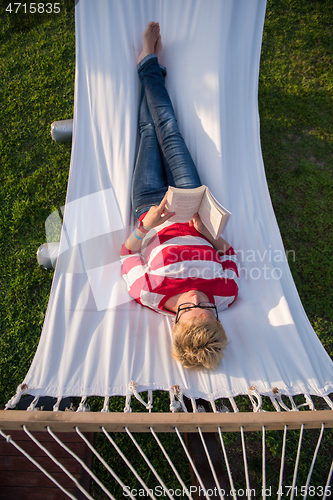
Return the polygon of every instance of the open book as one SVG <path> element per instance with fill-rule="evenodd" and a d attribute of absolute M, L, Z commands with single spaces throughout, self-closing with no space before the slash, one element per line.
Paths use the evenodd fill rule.
<path fill-rule="evenodd" d="M 230 217 L 231 213 L 221 205 L 217 201 L 213 196 L 207 186 L 204 185 L 197 188 L 191 189 L 185 189 L 169 186 L 166 208 L 170 212 L 176 212 L 172 218 L 172 222 L 176 222 L 185 223 L 190 221 L 197 212 L 203 223 L 215 240 L 224 230 Z"/>

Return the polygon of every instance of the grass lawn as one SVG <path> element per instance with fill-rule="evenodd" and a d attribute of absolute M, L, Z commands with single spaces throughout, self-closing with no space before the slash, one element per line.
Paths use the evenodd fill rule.
<path fill-rule="evenodd" d="M 9 2 L 0 0 L 0 68 L 2 79 L 0 90 L 0 147 L 1 153 L 0 186 L 0 401 L 1 408 L 13 394 L 29 368 L 38 344 L 52 280 L 52 273 L 45 273 L 38 266 L 35 255 L 38 247 L 45 242 L 44 220 L 65 202 L 71 144 L 58 145 L 50 138 L 50 124 L 56 120 L 72 118 L 75 60 L 74 1 L 60 1 L 61 14 L 9 14 L 4 11 Z M 332 230 L 333 212 L 332 190 L 333 186 L 333 12 L 331 0 L 268 0 L 263 40 L 259 88 L 262 149 L 270 193 L 286 250 L 293 250 L 295 258 L 288 261 L 305 310 L 318 336 L 329 354 L 333 358 L 333 234 Z M 315 469 L 312 484 L 322 487 L 330 465 L 328 458 L 333 448 L 332 433 L 328 433 L 318 464 Z M 261 473 L 260 438 L 249 434 L 247 438 L 252 451 L 249 461 L 251 484 L 260 484 Z M 281 437 L 276 433 L 270 433 L 267 446 L 268 478 L 274 484 Z M 317 432 L 308 431 L 299 476 L 299 484 L 304 485 L 309 466 L 308 450 L 314 448 Z M 230 435 L 227 440 L 231 456 L 240 446 L 239 435 Z M 182 468 L 186 468 L 184 459 L 172 438 L 168 444 L 174 448 Z M 168 405 L 162 394 L 155 401 L 155 409 L 161 411 Z M 297 435 L 291 433 L 287 446 L 293 451 L 297 445 Z M 123 404 L 121 399 L 113 401 L 113 410 L 122 410 Z M 293 466 L 287 463 L 287 485 Z M 102 403 L 93 400 L 92 405 L 99 410 Z"/>

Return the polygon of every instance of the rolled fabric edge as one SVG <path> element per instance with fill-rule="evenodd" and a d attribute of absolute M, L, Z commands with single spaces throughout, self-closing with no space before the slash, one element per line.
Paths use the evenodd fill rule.
<path fill-rule="evenodd" d="M 53 140 L 59 143 L 63 143 L 72 141 L 73 123 L 73 119 L 68 119 L 66 120 L 62 120 L 56 121 L 51 124 L 51 135 Z"/>
<path fill-rule="evenodd" d="M 37 261 L 40 267 L 44 270 L 48 270 L 55 269 L 59 251 L 60 243 L 58 242 L 53 242 L 49 243 L 45 243 L 40 246 L 37 251 Z"/>

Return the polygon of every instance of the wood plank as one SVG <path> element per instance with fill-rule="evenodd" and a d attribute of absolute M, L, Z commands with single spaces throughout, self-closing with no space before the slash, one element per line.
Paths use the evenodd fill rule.
<path fill-rule="evenodd" d="M 22 449 L 31 455 L 35 457 L 45 457 L 47 456 L 44 451 L 39 448 L 33 441 L 23 441 L 15 440 L 15 443 L 19 445 Z M 59 458 L 71 456 L 67 452 L 55 442 L 53 443 L 43 443 L 43 446 L 49 451 L 50 451 L 55 458 Z M 81 456 L 85 452 L 86 446 L 84 442 L 80 443 L 65 443 L 76 455 Z M 5 455 L 18 456 L 22 453 L 11 444 L 3 441 L 7 446 L 6 451 L 1 451 L 0 454 Z M 0 444 L 0 450 L 3 450 L 2 446 Z"/>
<path fill-rule="evenodd" d="M 18 473 L 13 473 L 13 471 L 1 471 L 0 480 L 0 486 L 13 487 L 17 487 L 18 484 L 27 488 L 36 488 L 40 487 L 47 486 L 51 480 L 43 473 L 36 468 L 36 472 L 28 471 L 21 471 Z M 54 472 L 50 475 L 60 484 L 67 489 L 75 487 L 75 484 L 68 476 L 58 469 L 61 472 Z M 74 478 L 78 480 L 80 479 L 80 474 L 73 474 Z"/>
<path fill-rule="evenodd" d="M 80 436 L 75 432 L 67 433 L 69 432 L 57 432 L 56 434 L 59 439 L 67 445 L 69 443 L 81 443 L 83 442 Z M 54 438 L 46 431 L 33 431 L 32 433 L 37 440 L 43 444 L 46 442 L 54 442 Z M 31 438 L 22 430 L 14 430 L 10 432 L 11 437 L 15 440 L 19 439 L 21 441 L 31 441 Z"/>
<path fill-rule="evenodd" d="M 36 488 L 32 490 L 28 488 L 20 487 L 21 486 L 13 488 L 9 487 L 0 487 L 0 498 L 6 500 L 68 500 L 69 498 L 66 494 L 61 491 L 58 487 L 54 487 L 50 486 L 48 487 Z M 78 498 L 77 491 L 79 490 L 71 488 L 73 489 L 68 489 L 68 491 Z M 53 484 L 50 482 L 51 486 Z"/>
<path fill-rule="evenodd" d="M 17 456 L 0 456 L 0 472 L 5 470 L 14 472 L 23 470 L 28 471 L 36 471 L 36 466 L 22 454 L 18 451 L 19 455 Z M 81 467 L 79 463 L 71 458 L 63 457 L 58 461 L 71 473 L 81 473 Z M 48 457 L 44 455 L 43 460 L 35 456 L 32 457 L 45 468 L 50 473 L 59 471 L 61 469 Z"/>
<path fill-rule="evenodd" d="M 124 413 L 56 412 L 36 411 L 32 412 L 20 411 L 8 411 L 0 410 L 0 427 L 1 431 L 20 430 L 24 424 L 31 432 L 44 430 L 48 425 L 55 432 L 73 432 L 76 426 L 83 432 L 100 432 L 102 425 L 109 432 L 125 432 L 125 426 L 132 432 L 150 432 L 150 426 L 157 432 L 173 432 L 176 426 L 180 432 L 196 432 L 199 426 L 203 432 L 215 432 L 219 426 L 223 432 L 232 432 L 239 431 L 241 426 L 247 431 L 260 431 L 264 425 L 267 430 L 282 430 L 286 424 L 289 429 L 300 429 L 302 422 L 305 428 L 320 428 L 323 422 L 326 428 L 333 428 L 333 410 L 286 412 L 230 413 Z"/>
<path fill-rule="evenodd" d="M 61 492 L 59 488 L 25 456 L 11 444 L 1 437 L 0 442 L 0 498 L 24 500 L 33 498 L 35 500 L 68 499 L 67 495 Z M 29 437 L 24 431 L 15 431 L 10 433 L 15 438 L 15 442 L 35 460 L 64 487 L 80 500 L 86 497 L 76 488 L 75 484 Z M 89 493 L 91 477 L 71 455 L 66 452 L 52 437 L 48 432 L 33 432 L 34 436 L 39 438 L 45 448 L 49 449 L 52 453 L 80 483 Z M 65 440 L 68 447 L 74 451 L 86 464 L 91 470 L 92 464 L 92 453 L 82 439 L 75 433 L 56 434 Z M 94 437 L 93 432 L 85 435 L 89 442 L 93 442 Z"/>

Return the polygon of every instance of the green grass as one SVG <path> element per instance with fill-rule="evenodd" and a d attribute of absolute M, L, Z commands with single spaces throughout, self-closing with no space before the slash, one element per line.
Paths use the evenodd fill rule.
<path fill-rule="evenodd" d="M 4 405 L 24 378 L 37 347 L 47 305 L 53 273 L 45 273 L 39 269 L 35 255 L 38 246 L 45 241 L 45 218 L 65 203 L 71 145 L 57 145 L 50 137 L 50 125 L 54 120 L 72 118 L 75 59 L 74 18 L 73 1 L 62 1 L 60 15 L 8 15 L 3 11 L 8 2 L 0 2 L 0 68 L 2 79 L 0 90 L 0 148 L 1 152 L 0 193 L 0 405 Z M 274 208 L 286 249 L 295 251 L 295 259 L 288 259 L 305 310 L 317 334 L 329 354 L 333 357 L 332 223 L 333 219 L 332 189 L 333 185 L 333 12 L 330 0 L 269 0 L 263 38 L 259 91 L 262 148 L 268 184 Z M 261 478 L 260 437 L 248 433 L 246 437 L 250 450 L 249 464 L 251 483 L 258 491 Z M 268 433 L 267 442 L 268 484 L 276 485 L 278 457 L 282 436 L 278 433 Z M 332 433 L 328 433 L 314 473 L 312 484 L 322 486 L 330 465 L 328 458 L 333 448 Z M 309 450 L 313 450 L 318 432 L 307 430 L 298 484 L 304 484 L 311 460 Z M 230 434 L 226 438 L 231 461 L 239 464 L 240 435 Z M 186 460 L 172 436 L 167 442 L 181 469 L 187 474 Z M 165 395 L 156 395 L 154 411 L 167 411 L 168 405 Z M 294 459 L 298 438 L 296 433 L 289 433 L 288 447 Z M 149 453 L 155 455 L 154 442 L 139 435 Z M 123 398 L 112 398 L 112 410 L 122 411 Z M 134 450 L 120 434 L 117 439 L 134 457 Z M 91 398 L 93 409 L 100 410 L 102 402 L 96 398 Z M 287 485 L 293 470 L 292 464 L 286 463 Z M 117 459 L 108 451 L 110 460 L 118 467 Z M 146 469 L 142 472 L 152 485 L 153 481 Z M 241 409 L 246 409 L 248 403 L 239 398 Z"/>
<path fill-rule="evenodd" d="M 45 220 L 52 211 L 64 204 L 70 158 L 70 145 L 60 146 L 53 142 L 50 135 L 50 125 L 54 120 L 73 117 L 73 94 L 75 59 L 74 8 L 65 7 L 63 2 L 61 14 L 49 16 L 4 14 L 3 5 L 8 4 L 3 1 L 1 11 L 0 53 L 2 82 L 0 90 L 1 113 L 0 120 L 0 141 L 1 159 L 0 182 L 0 236 L 1 240 L 0 287 L 0 326 L 1 330 L 0 345 L 0 371 L 1 405 L 5 403 L 17 384 L 21 382 L 31 362 L 38 343 L 47 305 L 52 275 L 43 273 L 38 267 L 36 259 L 36 250 L 45 240 Z"/>
<path fill-rule="evenodd" d="M 310 320 L 328 351 L 332 353 L 333 261 L 332 211 L 333 207 L 332 191 L 333 185 L 333 124 L 332 120 L 333 104 L 332 98 L 333 84 L 332 67 L 333 59 L 332 16 L 329 2 L 321 1 L 283 1 L 269 2 L 264 31 L 260 78 L 260 106 L 262 147 L 268 183 L 275 211 L 286 249 L 295 250 L 295 262 L 289 262 L 303 304 Z"/>

